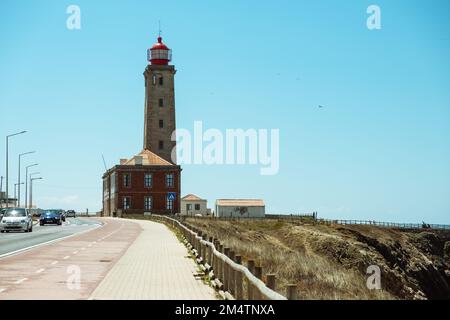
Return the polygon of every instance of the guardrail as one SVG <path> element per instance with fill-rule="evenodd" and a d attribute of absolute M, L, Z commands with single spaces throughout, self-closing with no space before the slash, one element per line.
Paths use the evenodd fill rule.
<path fill-rule="evenodd" d="M 220 243 L 218 239 L 210 237 L 193 227 L 189 228 L 178 220 L 166 216 L 156 215 L 152 215 L 151 218 L 161 222 L 166 223 L 179 230 L 187 247 L 191 250 L 201 268 L 206 275 L 210 277 L 212 283 L 225 298 L 241 300 L 243 299 L 254 300 L 266 299 L 273 300 L 285 300 L 290 299 L 295 300 L 297 297 L 297 290 L 296 285 L 289 285 L 287 290 L 288 294 L 288 298 L 275 291 L 276 279 L 274 274 L 266 274 L 266 284 L 262 280 L 262 267 L 256 266 L 254 260 L 248 260 L 248 267 L 242 266 L 242 256 L 237 254 L 229 248 Z M 244 293 L 244 283 L 246 288 Z"/>

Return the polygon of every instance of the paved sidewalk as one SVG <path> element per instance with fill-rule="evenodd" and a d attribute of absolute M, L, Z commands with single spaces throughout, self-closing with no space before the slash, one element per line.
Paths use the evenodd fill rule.
<path fill-rule="evenodd" d="M 143 220 L 132 220 L 139 224 L 143 230 L 127 251 L 108 273 L 104 279 L 91 295 L 89 299 L 125 299 L 172 300 L 176 299 L 197 300 L 205 300 L 216 299 L 215 291 L 194 275 L 198 273 L 196 264 L 188 255 L 187 249 L 181 244 L 173 233 L 164 224 Z"/>

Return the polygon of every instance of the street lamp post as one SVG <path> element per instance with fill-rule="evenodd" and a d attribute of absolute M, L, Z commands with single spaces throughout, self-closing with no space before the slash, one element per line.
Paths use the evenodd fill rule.
<path fill-rule="evenodd" d="M 20 207 L 20 197 L 21 199 L 20 185 L 24 183 L 20 183 L 21 177 L 21 158 L 22 156 L 30 154 L 35 153 L 35 151 L 29 151 L 31 152 L 27 152 L 19 154 L 18 163 L 18 187 L 17 206 Z"/>
<path fill-rule="evenodd" d="M 32 191 L 33 189 L 32 188 L 34 179 L 35 180 L 39 180 L 43 179 L 42 177 L 39 177 L 35 178 L 30 178 L 30 201 L 29 210 L 33 209 L 32 208 Z"/>
<path fill-rule="evenodd" d="M 6 195 L 5 193 L 6 199 L 6 206 L 8 209 L 8 200 L 9 196 L 8 192 L 9 174 L 8 160 L 9 144 L 9 138 L 14 136 L 26 133 L 26 131 L 22 131 L 17 133 L 11 134 L 6 136 Z"/>
<path fill-rule="evenodd" d="M 28 199 L 28 168 L 35 166 L 36 166 L 39 164 L 37 163 L 34 164 L 26 166 L 26 170 L 25 185 L 25 208 L 29 207 L 27 206 L 28 202 L 27 203 Z"/>
<path fill-rule="evenodd" d="M 16 194 L 16 189 L 19 189 L 20 190 L 20 185 L 25 183 L 22 182 L 20 183 L 16 183 L 14 186 L 14 198 L 16 199 L 16 203 L 18 198 Z M 15 205 L 18 207 L 20 207 L 20 205 L 18 204 Z M 18 187 L 19 185 L 19 188 Z"/>

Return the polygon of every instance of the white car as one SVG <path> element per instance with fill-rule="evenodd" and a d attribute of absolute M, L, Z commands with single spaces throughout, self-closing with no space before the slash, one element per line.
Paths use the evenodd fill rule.
<path fill-rule="evenodd" d="M 0 232 L 2 233 L 4 232 L 15 231 L 32 232 L 33 224 L 32 216 L 27 209 L 23 208 L 7 208 L 4 212 L 4 214 L 0 222 Z"/>

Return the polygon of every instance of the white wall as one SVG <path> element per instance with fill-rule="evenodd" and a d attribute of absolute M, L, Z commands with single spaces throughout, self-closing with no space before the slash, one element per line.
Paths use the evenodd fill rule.
<path fill-rule="evenodd" d="M 181 200 L 181 215 L 188 215 L 193 216 L 196 214 L 201 214 L 202 216 L 206 216 L 207 214 L 207 201 L 205 200 Z M 191 204 L 192 208 L 188 213 L 187 209 L 187 204 Z M 195 210 L 195 205 L 197 204 L 201 205 L 200 206 L 200 210 Z"/>
<path fill-rule="evenodd" d="M 265 217 L 265 206 L 261 206 L 255 207 L 256 206 L 247 207 L 247 212 L 242 215 L 241 215 L 239 211 L 235 211 L 236 207 L 230 206 L 220 206 L 216 205 L 216 212 L 215 214 L 219 217 L 227 217 L 248 218 L 246 217 L 253 218 L 261 218 Z"/>

